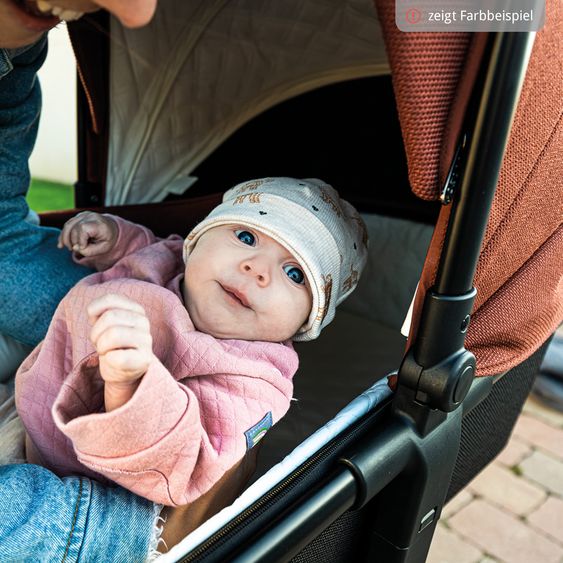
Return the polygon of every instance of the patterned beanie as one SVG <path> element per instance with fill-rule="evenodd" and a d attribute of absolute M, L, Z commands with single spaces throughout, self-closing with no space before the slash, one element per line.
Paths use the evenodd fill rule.
<path fill-rule="evenodd" d="M 277 241 L 292 254 L 303 269 L 312 292 L 313 302 L 309 318 L 292 339 L 296 341 L 305 341 L 317 338 L 321 330 L 333 320 L 336 306 L 348 296 L 356 286 L 367 259 L 367 230 L 358 212 L 347 202 L 339 198 L 338 193 L 329 185 L 317 179 L 302 180 L 281 177 L 253 180 L 239 184 L 224 193 L 222 202 L 201 222 L 190 233 L 183 244 L 185 262 L 198 239 L 205 232 L 214 227 L 227 224 L 240 224 L 253 228 Z"/>

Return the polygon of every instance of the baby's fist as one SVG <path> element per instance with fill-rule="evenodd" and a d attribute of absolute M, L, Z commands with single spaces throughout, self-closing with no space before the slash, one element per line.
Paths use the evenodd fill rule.
<path fill-rule="evenodd" d="M 57 246 L 60 248 L 66 247 L 70 250 L 87 257 L 96 256 L 111 251 L 116 243 L 118 235 L 118 228 L 116 223 L 111 217 L 92 212 L 86 211 L 78 214 L 65 223 L 59 236 Z"/>
<path fill-rule="evenodd" d="M 135 389 L 139 379 L 146 373 L 153 358 L 152 343 L 149 321 L 142 306 L 133 300 L 117 294 L 108 294 L 91 302 L 87 310 L 92 327 L 90 338 L 99 355 L 100 373 L 105 382 L 116 387 L 126 387 L 133 384 Z"/>

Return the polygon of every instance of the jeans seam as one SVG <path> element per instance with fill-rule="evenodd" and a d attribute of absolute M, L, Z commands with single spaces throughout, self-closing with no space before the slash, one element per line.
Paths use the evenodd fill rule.
<path fill-rule="evenodd" d="M 79 486 L 77 498 L 75 506 L 71 528 L 65 550 L 64 555 L 63 553 L 62 563 L 65 563 L 71 543 L 72 539 L 78 516 L 79 508 L 82 495 L 83 485 L 83 481 L 81 478 L 79 481 Z"/>
<path fill-rule="evenodd" d="M 0 49 L 0 79 L 7 75 L 13 68 L 13 66 L 9 55 L 6 49 Z"/>

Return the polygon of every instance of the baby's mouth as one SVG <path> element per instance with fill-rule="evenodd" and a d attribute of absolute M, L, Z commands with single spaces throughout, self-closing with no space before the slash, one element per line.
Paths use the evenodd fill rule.
<path fill-rule="evenodd" d="M 235 289 L 222 284 L 220 284 L 222 288 L 230 297 L 232 299 L 237 302 L 242 306 L 246 308 L 251 308 L 249 303 L 245 295 L 241 292 Z"/>
<path fill-rule="evenodd" d="M 24 11 L 33 16 L 36 17 L 50 18 L 54 16 L 59 18 L 60 20 L 71 21 L 78 19 L 83 15 L 83 12 L 65 9 L 57 6 L 46 0 L 14 0 Z"/>

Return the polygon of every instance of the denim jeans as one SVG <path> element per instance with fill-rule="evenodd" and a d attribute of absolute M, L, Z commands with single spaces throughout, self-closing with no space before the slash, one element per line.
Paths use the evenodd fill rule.
<path fill-rule="evenodd" d="M 3 563 L 18 562 L 123 562 L 132 563 L 144 561 L 147 557 L 155 513 L 154 504 L 118 487 L 106 488 L 86 478 L 68 478 L 60 479 L 46 469 L 33 465 L 7 465 L 0 468 L 0 559 Z"/>
<path fill-rule="evenodd" d="M 74 284 L 91 271 L 74 263 L 69 252 L 56 247 L 59 230 L 34 225 L 27 222 L 28 208 L 25 198 L 30 182 L 28 160 L 36 139 L 41 103 L 41 93 L 36 74 L 45 59 L 47 48 L 46 37 L 30 48 L 11 51 L 0 49 L 0 333 L 8 334 L 24 344 L 35 345 L 44 337 L 52 316 L 60 300 Z"/>
<path fill-rule="evenodd" d="M 26 344 L 36 345 L 44 336 L 51 318 L 60 300 L 71 286 L 91 271 L 73 263 L 68 251 L 55 248 L 59 230 L 35 226 L 25 221 L 29 211 L 25 198 L 30 183 L 28 160 L 36 138 L 41 99 L 36 73 L 43 62 L 47 51 L 46 37 L 33 46 L 12 51 L 0 49 L 0 331 Z M 152 503 L 118 487 L 106 488 L 86 478 L 72 477 L 61 479 L 45 469 L 34 465 L 9 465 L 0 468 L 0 561 L 130 562 L 143 561 L 147 555 L 152 534 L 157 507 Z"/>

